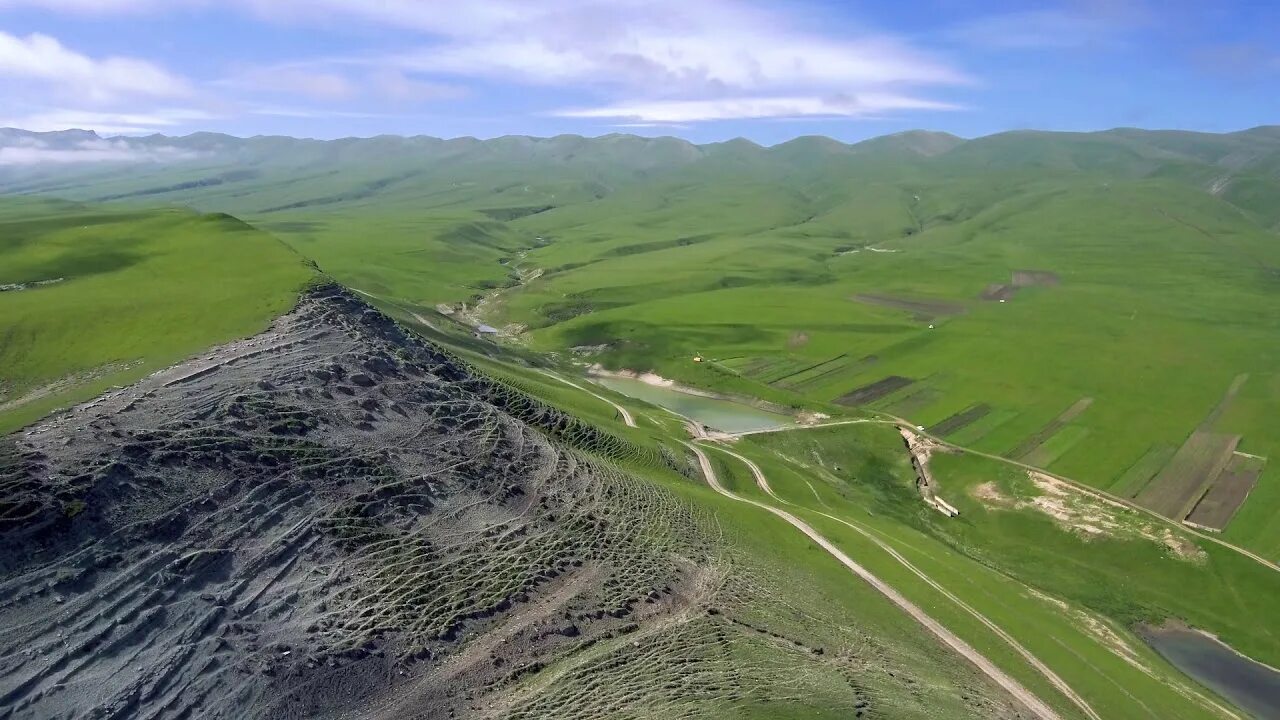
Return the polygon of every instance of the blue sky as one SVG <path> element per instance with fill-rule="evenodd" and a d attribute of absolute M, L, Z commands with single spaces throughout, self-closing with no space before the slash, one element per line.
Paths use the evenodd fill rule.
<path fill-rule="evenodd" d="M 1018 128 L 1090 130 L 1121 126 L 1226 131 L 1280 122 L 1280 2 L 1072 0 L 1058 4 L 949 0 L 923 0 L 917 3 L 819 0 L 0 0 L 0 125 L 47 131 L 79 126 L 106 134 L 182 134 L 198 130 L 326 138 L 387 133 L 439 136 L 635 132 L 710 141 L 743 136 L 768 145 L 804 134 L 824 134 L 850 141 L 913 128 L 944 130 L 969 137 Z"/>

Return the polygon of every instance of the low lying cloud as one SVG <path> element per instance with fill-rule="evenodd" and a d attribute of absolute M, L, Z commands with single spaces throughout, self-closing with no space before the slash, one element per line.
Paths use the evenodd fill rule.
<path fill-rule="evenodd" d="M 882 93 L 869 93 L 853 96 L 817 97 L 759 97 L 663 101 L 621 104 L 597 108 L 558 111 L 554 114 L 561 117 L 623 120 L 640 125 L 658 125 L 734 119 L 754 119 L 800 117 L 837 117 L 856 118 L 871 117 L 898 110 L 957 110 L 962 108 L 953 104 Z"/>
<path fill-rule="evenodd" d="M 56 145 L 44 139 L 27 137 L 18 139 L 7 145 L 0 147 L 0 166 L 29 166 L 47 164 L 61 165 L 83 163 L 137 163 L 174 162 L 197 159 L 202 156 L 198 152 L 170 146 L 141 145 L 122 139 L 108 139 L 94 138 L 81 140 L 65 145 Z"/>
<path fill-rule="evenodd" d="M 154 133 L 187 123 L 211 120 L 218 116 L 208 112 L 196 109 L 166 108 L 148 111 L 128 112 L 115 112 L 92 110 L 60 109 L 42 111 L 21 116 L 0 117 L 0 126 L 20 128 L 35 132 L 49 132 L 74 129 L 92 130 L 99 133 L 118 135 L 138 135 Z"/>

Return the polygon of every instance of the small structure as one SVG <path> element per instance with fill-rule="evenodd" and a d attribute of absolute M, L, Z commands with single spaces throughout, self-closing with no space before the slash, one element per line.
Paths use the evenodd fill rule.
<path fill-rule="evenodd" d="M 499 331 L 495 328 L 491 326 L 483 324 L 476 326 L 473 336 L 477 339 L 483 339 L 487 337 L 491 337 L 498 334 Z"/>
<path fill-rule="evenodd" d="M 702 363 L 703 361 L 703 357 L 699 354 L 697 354 L 693 356 L 693 362 L 698 363 Z"/>

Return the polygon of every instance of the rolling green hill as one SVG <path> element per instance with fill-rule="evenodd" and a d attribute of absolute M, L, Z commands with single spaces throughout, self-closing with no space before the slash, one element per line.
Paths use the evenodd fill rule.
<path fill-rule="evenodd" d="M 0 378 L 0 432 L 10 431 L 60 406 L 94 396 L 110 386 L 127 384 L 210 346 L 260 331 L 271 319 L 288 308 L 313 274 L 303 259 L 269 235 L 225 214 L 202 215 L 180 210 L 131 209 L 47 200 L 39 201 L 0 199 Z"/>
<path fill-rule="evenodd" d="M 941 133 L 911 132 L 850 145 L 810 136 L 767 148 L 742 140 L 698 146 L 674 138 L 602 137 L 455 139 L 381 137 L 324 142 L 272 137 L 239 139 L 210 134 L 119 141 L 155 159 L 141 164 L 30 165 L 0 169 L 0 192 L 189 206 L 205 212 L 227 212 L 276 235 L 342 282 L 427 317 L 442 303 L 476 321 L 509 328 L 521 343 L 540 351 L 592 348 L 591 362 L 656 372 L 688 383 L 831 411 L 841 403 L 894 414 L 929 427 L 974 407 L 982 418 L 952 430 L 951 439 L 989 453 L 1024 460 L 1134 498 L 1161 464 L 1213 415 L 1210 431 L 1239 439 L 1233 450 L 1267 458 L 1280 452 L 1263 419 L 1280 411 L 1280 377 L 1275 370 L 1280 302 L 1280 130 L 1266 127 L 1222 135 L 1125 129 L 1096 133 L 1011 132 L 967 141 Z M 1268 461 L 1246 504 L 1229 519 L 1225 536 L 1280 558 L 1280 469 Z M 82 135 L 50 134 L 40 141 L 75 148 Z M 1220 412 L 1213 412 L 1236 377 L 1246 380 Z"/>
<path fill-rule="evenodd" d="M 203 135 L 113 140 L 139 161 L 0 166 L 0 286 L 0 403 L 0 431 L 260 328 L 289 306 L 316 266 L 435 341 L 449 346 L 499 386 L 568 411 L 584 452 L 714 515 L 720 552 L 750 583 L 724 620 L 764 645 L 734 644 L 734 667 L 763 667 L 816 642 L 814 623 L 865 624 L 861 647 L 811 665 L 858 679 L 877 672 L 848 658 L 887 657 L 894 671 L 872 683 L 882 707 L 927 716 L 951 687 L 974 687 L 973 672 L 901 613 L 912 604 L 1066 717 L 1231 717 L 1220 702 L 1178 673 L 1137 638 L 1136 624 L 1173 618 L 1218 635 L 1237 649 L 1274 666 L 1280 653 L 1266 601 L 1275 595 L 1280 542 L 1280 442 L 1271 426 L 1280 404 L 1280 130 L 1263 128 L 1224 135 L 1126 130 L 1087 134 L 1016 132 L 972 140 L 916 131 L 851 145 L 809 136 L 767 149 L 743 140 L 699 146 L 670 138 L 379 138 L 324 141 Z M 826 414 L 839 425 L 689 444 L 684 420 L 571 375 L 589 363 L 653 372 L 709 390 Z M 584 656 L 603 665 L 536 666 L 528 688 L 587 698 L 603 676 L 629 693 L 670 668 L 670 650 L 631 666 L 625 643 L 609 642 Z M 814 674 L 820 697 L 789 705 L 774 677 L 757 696 L 729 698 L 739 716 L 858 711 L 861 699 L 844 694 L 843 675 Z M 955 518 L 926 503 L 899 431 L 931 437 L 936 493 L 960 510 Z M 92 135 L 0 132 L 0 141 L 76 152 Z M 907 692 L 893 673 L 911 657 L 927 658 L 926 688 Z M 899 599 L 852 578 L 841 552 L 892 587 Z M 464 332 L 482 323 L 500 328 L 496 344 Z M 961 696 L 958 706 L 982 715 L 987 700 Z"/>

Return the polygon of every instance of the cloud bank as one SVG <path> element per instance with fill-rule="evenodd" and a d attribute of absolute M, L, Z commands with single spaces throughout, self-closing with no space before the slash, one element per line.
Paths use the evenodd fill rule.
<path fill-rule="evenodd" d="M 477 0 L 448 4 L 413 0 L 51 0 L 0 0 L 0 8 L 21 6 L 94 17 L 184 12 L 233 13 L 253 21 L 329 31 L 341 27 L 389 28 L 406 38 L 394 50 L 294 59 L 273 65 L 229 68 L 226 75 L 196 83 L 146 60 L 127 57 L 92 58 L 43 35 L 17 37 L 0 33 L 0 80 L 22 78 L 54 82 L 90 104 L 112 106 L 154 98 L 190 97 L 192 107 L 242 108 L 284 96 L 323 106 L 359 102 L 408 105 L 450 102 L 484 89 L 525 87 L 590 99 L 573 107 L 544 107 L 542 115 L 655 123 L 691 123 L 748 118 L 827 117 L 862 118 L 897 112 L 955 109 L 957 105 L 936 93 L 973 82 L 958 66 L 907 39 L 863 28 L 820 28 L 808 4 L 766 4 L 742 0 Z M 126 125 L 108 122 L 94 127 L 124 132 Z"/>
<path fill-rule="evenodd" d="M 196 159 L 202 156 L 197 152 L 170 146 L 139 145 L 120 138 L 110 139 L 92 138 L 76 141 L 66 145 L 56 145 L 44 139 L 24 137 L 0 148 L 0 166 L 30 166 L 46 164 L 128 163 L 151 162 L 173 162 Z"/>

